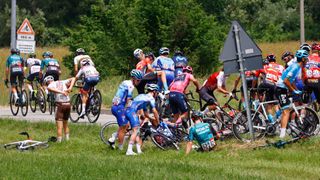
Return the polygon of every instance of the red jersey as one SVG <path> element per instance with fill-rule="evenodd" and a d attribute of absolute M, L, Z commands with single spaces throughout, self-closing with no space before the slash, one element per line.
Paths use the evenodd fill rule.
<path fill-rule="evenodd" d="M 320 66 L 319 55 L 318 57 L 314 56 L 312 56 L 313 54 L 308 57 L 309 59 L 309 60 L 306 64 L 304 70 L 302 71 L 304 75 L 303 77 L 306 79 L 320 79 Z"/>
<path fill-rule="evenodd" d="M 309 61 L 311 61 L 320 62 L 320 58 L 318 54 L 316 53 L 312 53 L 312 54 L 308 56 Z"/>
<path fill-rule="evenodd" d="M 224 85 L 225 85 L 225 79 L 226 79 L 224 75 L 224 72 L 223 71 L 219 71 L 214 73 L 205 81 L 203 86 L 207 87 L 210 90 L 215 90 L 218 86 L 220 87 Z"/>
<path fill-rule="evenodd" d="M 139 70 L 144 73 L 144 74 L 149 72 L 148 68 L 148 64 L 151 64 L 151 59 L 148 57 L 146 57 L 146 58 L 138 62 L 136 66 L 136 69 Z"/>
<path fill-rule="evenodd" d="M 278 64 L 274 62 L 270 62 L 267 66 L 264 67 L 265 76 L 266 75 L 264 80 L 267 82 L 272 83 L 276 83 L 281 76 L 283 71 L 284 71 L 284 67 L 283 66 Z"/>

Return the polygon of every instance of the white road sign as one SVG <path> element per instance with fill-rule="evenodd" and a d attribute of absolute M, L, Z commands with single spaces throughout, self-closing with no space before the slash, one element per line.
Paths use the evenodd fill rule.
<path fill-rule="evenodd" d="M 17 47 L 20 51 L 22 53 L 30 53 L 35 52 L 35 41 L 29 41 L 17 40 Z"/>

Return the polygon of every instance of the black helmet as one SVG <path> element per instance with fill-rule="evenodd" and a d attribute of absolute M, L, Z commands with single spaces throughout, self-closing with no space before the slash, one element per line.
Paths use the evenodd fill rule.
<path fill-rule="evenodd" d="M 285 51 L 282 55 L 281 59 L 284 60 L 286 57 L 291 56 L 293 57 L 294 56 L 292 52 L 288 51 Z"/>
<path fill-rule="evenodd" d="M 202 112 L 198 111 L 193 111 L 191 117 L 193 121 L 197 120 L 201 118 L 203 118 L 203 116 L 204 116 Z"/>
<path fill-rule="evenodd" d="M 266 59 L 270 62 L 276 62 L 276 56 L 274 54 L 270 54 L 268 55 L 267 55 Z"/>
<path fill-rule="evenodd" d="M 36 54 L 34 53 L 30 53 L 29 56 L 29 58 L 36 58 Z"/>
<path fill-rule="evenodd" d="M 82 48 L 78 48 L 76 51 L 76 55 L 78 55 L 85 54 L 85 50 Z"/>
<path fill-rule="evenodd" d="M 16 48 L 12 48 L 10 52 L 12 53 L 10 54 L 20 54 L 20 50 Z"/>

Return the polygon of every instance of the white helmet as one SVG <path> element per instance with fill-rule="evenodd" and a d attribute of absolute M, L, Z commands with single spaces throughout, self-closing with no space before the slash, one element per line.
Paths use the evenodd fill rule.
<path fill-rule="evenodd" d="M 139 58 L 141 53 L 143 53 L 143 50 L 141 49 L 136 49 L 133 54 L 134 54 L 134 57 L 138 59 Z"/>
<path fill-rule="evenodd" d="M 44 81 L 45 85 L 46 84 L 50 81 L 54 81 L 54 77 L 52 76 L 49 76 L 45 77 L 43 81 Z"/>

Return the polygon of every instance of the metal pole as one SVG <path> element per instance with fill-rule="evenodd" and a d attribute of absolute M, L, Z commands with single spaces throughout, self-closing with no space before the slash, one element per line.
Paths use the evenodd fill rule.
<path fill-rule="evenodd" d="M 11 40 L 10 47 L 12 48 L 16 48 L 16 0 L 12 0 L 11 3 Z"/>
<path fill-rule="evenodd" d="M 304 19 L 304 0 L 300 0 L 300 44 L 304 43 L 305 41 L 305 34 Z"/>
<path fill-rule="evenodd" d="M 254 139 L 254 135 L 251 118 L 251 111 L 249 105 L 247 89 L 247 85 L 245 77 L 245 72 L 243 64 L 243 59 L 240 44 L 239 31 L 240 31 L 237 25 L 233 25 L 234 33 L 235 35 L 236 45 L 238 57 L 239 60 L 238 60 L 240 68 L 241 69 L 239 69 L 242 81 L 243 86 L 243 90 L 245 102 L 247 115 L 247 119 L 249 124 L 249 130 L 253 141 Z"/>

